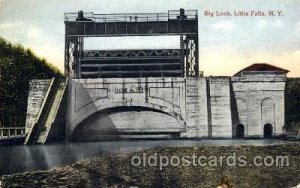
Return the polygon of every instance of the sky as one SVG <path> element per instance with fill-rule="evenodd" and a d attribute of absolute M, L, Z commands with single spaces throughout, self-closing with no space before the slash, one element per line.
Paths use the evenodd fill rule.
<path fill-rule="evenodd" d="M 117 13 L 154 13 L 161 12 L 166 14 L 168 10 L 191 9 L 197 9 L 199 16 L 199 54 L 200 68 L 206 76 L 231 76 L 243 68 L 254 63 L 267 63 L 290 70 L 288 77 L 300 77 L 300 0 L 164 0 L 69 0 L 0 0 L 0 36 L 13 43 L 17 43 L 33 50 L 38 56 L 46 58 L 49 62 L 63 71 L 64 57 L 64 12 L 76 12 L 80 10 L 102 14 Z M 133 37 L 121 38 L 107 38 L 99 40 L 90 39 L 86 41 L 86 49 L 99 49 L 140 48 L 161 48 L 178 47 L 179 37 L 149 38 Z M 254 16 L 234 16 L 234 11 L 243 11 L 249 13 L 275 11 L 281 11 L 281 16 Z M 205 16 L 206 11 L 215 12 L 228 12 L 233 16 Z"/>

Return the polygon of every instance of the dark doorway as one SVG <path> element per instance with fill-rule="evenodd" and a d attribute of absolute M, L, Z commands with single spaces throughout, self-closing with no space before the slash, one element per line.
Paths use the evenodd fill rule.
<path fill-rule="evenodd" d="M 236 137 L 242 139 L 240 138 L 244 138 L 245 130 L 244 125 L 242 124 L 238 124 L 236 128 Z"/>
<path fill-rule="evenodd" d="M 272 124 L 268 123 L 264 125 L 264 138 L 271 138 L 273 134 L 273 128 Z"/>

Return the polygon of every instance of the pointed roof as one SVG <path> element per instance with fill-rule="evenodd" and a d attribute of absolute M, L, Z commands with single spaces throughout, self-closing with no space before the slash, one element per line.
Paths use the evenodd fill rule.
<path fill-rule="evenodd" d="M 248 71 L 257 71 L 264 72 L 264 71 L 268 72 L 270 71 L 275 72 L 279 72 L 288 73 L 289 71 L 285 69 L 277 67 L 276 66 L 265 63 L 257 63 L 253 64 L 245 68 L 238 72 L 233 76 L 235 76 L 241 73 L 241 72 Z"/>

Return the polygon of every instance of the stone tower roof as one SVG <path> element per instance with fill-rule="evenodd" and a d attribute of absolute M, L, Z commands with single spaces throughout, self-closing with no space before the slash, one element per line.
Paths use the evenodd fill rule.
<path fill-rule="evenodd" d="M 238 72 L 233 76 L 235 76 L 239 75 L 241 72 L 250 71 L 268 72 L 279 72 L 288 73 L 289 71 L 285 69 L 277 67 L 276 66 L 265 63 L 256 63 L 254 64 L 253 64 L 245 68 Z"/>

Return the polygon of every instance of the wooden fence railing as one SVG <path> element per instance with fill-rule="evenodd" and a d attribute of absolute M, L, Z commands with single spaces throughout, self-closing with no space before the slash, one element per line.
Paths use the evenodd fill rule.
<path fill-rule="evenodd" d="M 2 139 L 13 138 L 20 137 L 24 137 L 25 135 L 25 127 L 0 127 L 0 140 Z"/>

